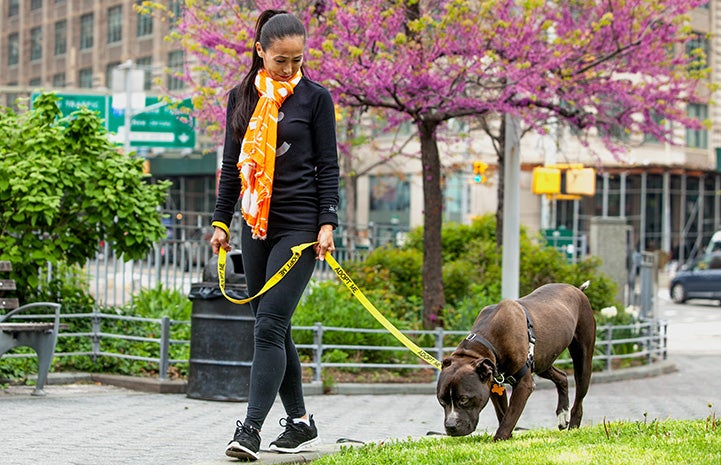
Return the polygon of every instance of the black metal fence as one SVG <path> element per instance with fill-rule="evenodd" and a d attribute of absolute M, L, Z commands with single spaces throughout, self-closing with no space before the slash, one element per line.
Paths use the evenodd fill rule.
<path fill-rule="evenodd" d="M 98 312 L 79 314 L 63 314 L 60 319 L 64 322 L 80 319 L 89 319 L 91 330 L 86 332 L 59 332 L 59 346 L 64 338 L 88 338 L 91 350 L 71 352 L 56 351 L 55 357 L 83 356 L 94 358 L 103 356 L 142 361 L 157 365 L 159 379 L 166 379 L 169 367 L 187 365 L 188 359 L 174 359 L 170 357 L 172 345 L 189 345 L 191 340 L 170 338 L 171 328 L 175 325 L 190 325 L 189 321 L 178 321 L 165 317 L 158 319 L 131 317 Z M 330 368 L 349 369 L 374 369 L 413 370 L 428 369 L 428 365 L 413 357 L 389 357 L 387 362 L 366 363 L 355 361 L 333 362 L 324 360 L 324 354 L 330 351 L 341 351 L 348 354 L 365 353 L 399 353 L 407 350 L 399 343 L 392 345 L 354 345 L 329 343 L 326 338 L 333 333 L 348 332 L 359 334 L 375 334 L 386 333 L 386 329 L 372 329 L 329 327 L 317 322 L 314 326 L 293 327 L 295 333 L 311 333 L 313 342 L 309 344 L 298 344 L 297 348 L 305 361 L 302 365 L 313 370 L 312 381 L 322 381 L 324 371 Z M 611 371 L 623 366 L 625 360 L 632 360 L 637 364 L 648 364 L 667 358 L 667 322 L 663 320 L 644 320 L 634 324 L 618 326 L 605 325 L 598 328 L 594 360 L 596 368 L 605 371 Z M 430 340 L 434 343 L 422 348 L 440 360 L 453 351 L 460 340 L 467 335 L 467 331 L 448 331 L 440 327 L 433 330 L 401 331 L 412 340 Z M 157 325 L 158 330 L 151 332 L 159 336 L 134 336 L 104 331 L 103 324 L 105 320 L 119 320 L 127 322 Z M 122 340 L 152 343 L 157 348 L 153 356 L 142 356 L 105 350 L 102 345 L 103 340 Z M 572 360 L 562 357 L 555 364 L 570 366 Z M 31 357 L 31 354 L 5 354 L 9 357 Z M 48 315 L 30 315 L 35 319 L 42 319 Z M 382 355 L 375 354 L 372 359 L 383 359 Z"/>

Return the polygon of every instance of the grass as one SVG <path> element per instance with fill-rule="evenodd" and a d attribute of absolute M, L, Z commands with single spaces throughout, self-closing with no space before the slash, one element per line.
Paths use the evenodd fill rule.
<path fill-rule="evenodd" d="M 713 414 L 704 420 L 675 420 L 632 422 L 616 421 L 569 431 L 537 430 L 514 433 L 514 438 L 508 441 L 492 442 L 492 436 L 485 434 L 457 438 L 432 436 L 417 440 L 394 441 L 385 443 L 343 448 L 340 453 L 327 456 L 314 461 L 314 465 L 363 465 L 402 464 L 414 465 L 461 464 L 515 464 L 552 465 L 563 464 L 624 465 L 665 465 L 669 464 L 716 465 L 721 464 L 721 431 L 718 418 Z"/>

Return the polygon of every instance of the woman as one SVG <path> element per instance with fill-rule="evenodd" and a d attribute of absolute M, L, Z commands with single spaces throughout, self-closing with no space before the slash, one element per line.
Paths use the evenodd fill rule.
<path fill-rule="evenodd" d="M 291 317 L 313 272 L 315 259 L 322 260 L 327 252 L 334 251 L 333 231 L 337 226 L 338 183 L 339 173 L 335 131 L 335 112 L 331 96 L 326 89 L 304 76 L 302 67 L 305 42 L 305 28 L 297 18 L 283 11 L 267 10 L 260 14 L 256 27 L 255 46 L 251 68 L 240 84 L 230 92 L 227 109 L 225 142 L 218 197 L 212 223 L 215 228 L 211 243 L 216 254 L 221 246 L 229 252 L 229 228 L 240 193 L 243 218 L 241 241 L 243 265 L 250 295 L 255 295 L 263 285 L 292 255 L 291 247 L 303 243 L 318 241 L 314 248 L 305 250 L 291 271 L 269 291 L 250 303 L 255 316 L 254 339 L 255 347 L 250 376 L 249 400 L 245 420 L 239 421 L 233 438 L 226 448 L 226 455 L 246 460 L 257 460 L 262 426 L 278 393 L 288 416 L 280 421 L 285 430 L 270 446 L 271 450 L 294 453 L 306 448 L 318 440 L 314 418 L 306 412 L 302 389 L 301 365 L 291 334 Z"/>

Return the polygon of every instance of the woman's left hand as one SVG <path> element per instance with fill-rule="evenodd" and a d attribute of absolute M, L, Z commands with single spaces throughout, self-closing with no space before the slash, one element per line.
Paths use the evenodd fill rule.
<path fill-rule="evenodd" d="M 327 225 L 322 225 L 318 234 L 318 242 L 314 247 L 316 254 L 316 259 L 322 261 L 325 259 L 326 252 L 331 252 L 331 253 L 335 251 L 333 235 L 333 229 L 332 225 L 325 224 Z"/>

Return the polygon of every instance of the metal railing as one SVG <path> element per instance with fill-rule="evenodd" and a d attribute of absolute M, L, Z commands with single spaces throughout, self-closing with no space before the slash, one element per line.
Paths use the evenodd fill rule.
<path fill-rule="evenodd" d="M 213 230 L 209 227 L 210 215 L 206 213 L 188 212 L 183 215 L 184 224 L 176 224 L 175 220 L 166 226 L 168 230 L 168 238 L 158 241 L 143 260 L 126 261 L 121 257 L 114 256 L 110 243 L 103 243 L 95 257 L 86 263 L 85 272 L 88 279 L 89 292 L 100 306 L 123 306 L 130 303 L 133 296 L 143 289 L 156 287 L 160 285 L 167 289 L 175 289 L 188 295 L 193 283 L 203 281 L 203 273 L 206 266 L 214 260 L 209 241 Z M 405 229 L 393 224 L 377 224 L 371 223 L 367 225 L 357 225 L 356 228 L 365 231 L 364 241 L 355 239 L 354 243 L 363 244 L 350 250 L 342 247 L 347 235 L 345 226 L 341 224 L 336 231 L 336 251 L 333 255 L 336 260 L 341 263 L 348 260 L 361 260 L 375 248 L 389 243 L 396 244 L 399 236 L 405 233 Z M 334 277 L 334 273 L 325 262 L 317 262 L 313 277 L 322 280 Z M 236 229 L 240 221 L 235 221 L 231 233 L 231 237 L 235 249 L 240 250 L 237 240 L 240 236 L 240 231 Z"/>
<path fill-rule="evenodd" d="M 165 317 L 158 319 L 132 317 L 95 312 L 91 313 L 61 315 L 61 320 L 90 319 L 92 330 L 85 332 L 59 332 L 59 348 L 63 345 L 60 341 L 67 338 L 90 338 L 92 350 L 71 352 L 56 351 L 55 357 L 86 356 L 94 360 L 101 356 L 148 362 L 157 365 L 159 379 L 166 379 L 169 367 L 190 364 L 188 359 L 170 359 L 171 345 L 189 345 L 191 341 L 170 338 L 173 325 L 190 325 L 189 321 L 178 321 Z M 329 327 L 317 322 L 314 326 L 293 327 L 294 334 L 311 332 L 313 343 L 300 343 L 296 346 L 306 361 L 301 365 L 311 369 L 313 381 L 321 382 L 324 370 L 331 368 L 346 369 L 374 369 L 409 370 L 429 369 L 429 365 L 422 363 L 401 345 L 358 345 L 329 343 L 326 338 L 332 333 L 347 332 L 372 335 L 386 333 L 385 329 L 372 329 Z M 637 363 L 648 364 L 667 358 L 667 322 L 663 320 L 645 320 L 634 324 L 619 326 L 606 325 L 598 327 L 594 359 L 596 367 L 602 366 L 603 371 L 612 371 L 622 366 L 624 360 L 633 360 Z M 410 330 L 401 332 L 412 339 L 431 339 L 434 343 L 422 349 L 440 360 L 455 349 L 458 342 L 467 335 L 467 331 L 453 331 L 437 328 L 433 330 Z M 119 320 L 134 323 L 150 323 L 158 326 L 158 337 L 136 336 L 106 332 L 101 325 L 104 320 Z M 102 340 L 124 340 L 157 344 L 157 356 L 143 356 L 102 350 Z M 381 362 L 334 362 L 324 361 L 324 354 L 334 350 L 352 353 L 394 352 L 395 356 Z M 556 365 L 571 365 L 571 360 L 567 358 L 558 359 Z M 5 354 L 9 357 L 31 357 L 31 354 Z M 50 315 L 29 315 L 34 319 L 41 319 Z M 371 358 L 384 359 L 376 354 Z M 401 358 L 398 353 L 405 353 Z"/>

